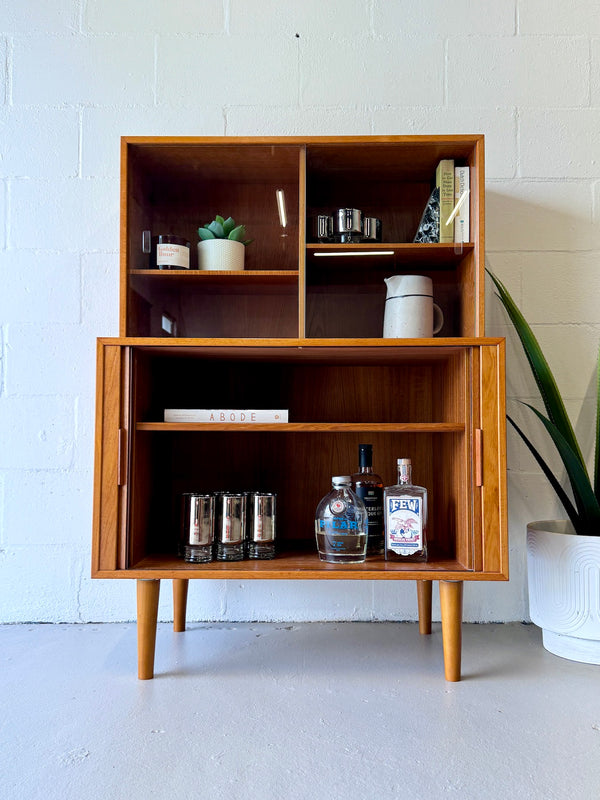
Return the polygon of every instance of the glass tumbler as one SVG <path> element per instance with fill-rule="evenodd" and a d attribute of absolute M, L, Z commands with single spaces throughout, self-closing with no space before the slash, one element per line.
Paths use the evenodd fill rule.
<path fill-rule="evenodd" d="M 182 498 L 181 552 L 185 561 L 195 563 L 204 563 L 212 560 L 214 533 L 214 513 L 215 509 L 214 498 L 211 494 L 187 493 Z"/>
<path fill-rule="evenodd" d="M 270 559 L 275 557 L 276 505 L 276 493 L 257 493 L 250 494 L 250 502 L 249 525 L 246 548 L 248 558 L 255 559 Z"/>
<path fill-rule="evenodd" d="M 235 561 L 244 559 L 244 545 L 246 529 L 246 496 L 242 493 L 222 493 L 217 496 L 217 514 L 218 524 L 216 534 L 216 559 L 223 561 Z"/>

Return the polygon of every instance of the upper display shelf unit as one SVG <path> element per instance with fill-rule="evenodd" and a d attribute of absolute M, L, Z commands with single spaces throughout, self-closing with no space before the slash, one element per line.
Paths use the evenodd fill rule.
<path fill-rule="evenodd" d="M 427 275 L 433 279 L 434 297 L 445 313 L 441 337 L 471 337 L 484 335 L 483 283 L 484 143 L 482 135 L 436 136 L 209 138 L 126 137 L 122 138 L 120 335 L 130 336 L 223 337 L 232 338 L 374 338 L 382 335 L 386 277 L 400 273 Z M 438 166 L 444 159 L 469 169 L 469 194 L 464 203 L 470 216 L 468 241 L 457 243 L 413 243 L 434 185 Z M 250 244 L 243 248 L 244 264 L 217 269 L 198 269 L 198 229 L 219 215 L 244 225 Z M 156 242 L 158 237 L 177 236 L 189 261 L 185 264 L 171 263 L 168 270 L 156 267 Z M 344 236 L 326 226 L 339 209 L 355 209 L 362 213 L 361 234 Z"/>

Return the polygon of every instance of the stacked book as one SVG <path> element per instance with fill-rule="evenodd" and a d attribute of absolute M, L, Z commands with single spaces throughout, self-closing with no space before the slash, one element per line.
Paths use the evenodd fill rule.
<path fill-rule="evenodd" d="M 470 241 L 469 220 L 469 208 L 470 178 L 468 166 L 455 166 L 454 159 L 443 159 L 438 164 L 435 176 L 435 186 L 424 212 L 414 242 L 465 243 Z"/>

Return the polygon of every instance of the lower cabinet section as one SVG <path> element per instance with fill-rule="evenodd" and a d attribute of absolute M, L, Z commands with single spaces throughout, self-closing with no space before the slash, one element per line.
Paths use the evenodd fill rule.
<path fill-rule="evenodd" d="M 505 580 L 507 576 L 503 339 L 353 340 L 249 340 L 105 339 L 99 341 L 93 565 L 94 577 L 137 578 L 140 628 L 140 677 L 151 677 L 159 580 L 174 580 L 175 629 L 184 629 L 188 579 L 272 579 L 417 580 L 421 631 L 430 629 L 432 580 L 440 580 L 447 679 L 456 681 L 460 674 L 460 627 L 463 580 Z M 374 469 L 388 486 L 396 483 L 396 458 L 411 458 L 414 483 L 427 487 L 429 499 L 428 560 L 425 564 L 386 562 L 383 556 L 370 556 L 363 564 L 339 565 L 319 562 L 314 538 L 314 512 L 321 497 L 329 491 L 331 476 L 356 472 L 359 443 L 373 444 Z M 213 493 L 223 491 L 277 493 L 276 558 L 190 565 L 179 557 L 182 494 L 189 492 Z M 288 422 L 230 422 L 216 415 L 216 422 L 165 422 L 165 409 L 285 409 Z"/>

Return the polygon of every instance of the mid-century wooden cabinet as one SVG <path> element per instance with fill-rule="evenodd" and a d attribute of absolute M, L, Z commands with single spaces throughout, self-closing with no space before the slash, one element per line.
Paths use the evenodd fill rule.
<path fill-rule="evenodd" d="M 482 135 L 433 137 L 251 138 L 126 138 L 122 139 L 120 338 L 99 339 L 98 352 L 93 577 L 137 579 L 139 678 L 153 677 L 158 592 L 161 579 L 173 579 L 176 630 L 183 630 L 189 579 L 416 580 L 421 633 L 431 631 L 431 582 L 439 580 L 446 679 L 461 678 L 462 581 L 508 579 L 506 507 L 503 339 L 484 338 L 483 273 L 484 160 Z M 430 491 L 429 561 L 419 564 L 397 564 L 374 556 L 357 565 L 332 565 L 319 561 L 314 540 L 314 510 L 329 488 L 331 475 L 355 470 L 358 442 L 373 442 L 377 468 L 388 485 L 396 482 L 396 457 L 411 457 L 415 480 Z M 277 557 L 269 560 L 189 564 L 176 557 L 182 492 L 265 489 L 278 493 Z M 470 244 L 412 244 L 439 160 L 444 157 L 470 167 Z M 402 273 L 429 274 L 445 319 L 442 331 L 433 339 L 382 339 L 386 276 Z M 195 261 L 196 229 L 219 213 L 244 223 L 253 243 L 246 248 L 245 270 L 237 272 L 198 271 Z M 355 207 L 382 220 L 383 241 L 371 244 L 322 244 L 311 236 L 313 217 L 340 207 Z M 289 408 L 288 424 L 164 423 L 164 408 Z M 152 270 L 141 245 L 143 231 L 180 234 L 192 243 L 192 270 Z M 275 198 L 282 189 L 288 215 L 283 227 Z"/>

